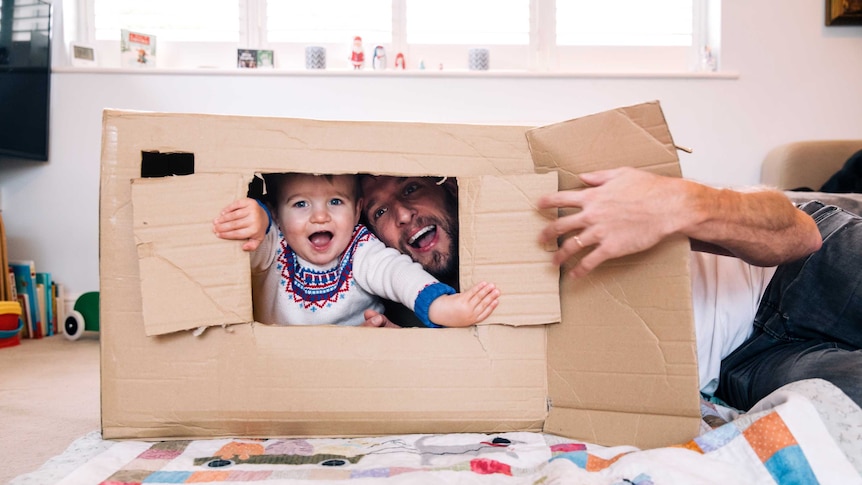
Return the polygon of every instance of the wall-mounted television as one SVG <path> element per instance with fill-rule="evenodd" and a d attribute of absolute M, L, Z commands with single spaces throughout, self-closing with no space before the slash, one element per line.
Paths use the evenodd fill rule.
<path fill-rule="evenodd" d="M 51 62 L 51 4 L 38 0 L 0 0 L 0 158 L 21 158 L 47 161 L 48 156 Z"/>

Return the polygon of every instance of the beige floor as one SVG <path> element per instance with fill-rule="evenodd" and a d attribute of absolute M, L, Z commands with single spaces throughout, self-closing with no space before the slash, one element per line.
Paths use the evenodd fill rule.
<path fill-rule="evenodd" d="M 70 443 L 89 432 L 100 428 L 99 353 L 98 333 L 87 332 L 78 341 L 70 341 L 60 335 L 37 340 L 25 340 L 16 347 L 0 348 L 0 456 L 5 457 L 0 468 L 0 484 L 5 484 L 18 475 L 35 470 L 50 458 L 63 452 Z"/>

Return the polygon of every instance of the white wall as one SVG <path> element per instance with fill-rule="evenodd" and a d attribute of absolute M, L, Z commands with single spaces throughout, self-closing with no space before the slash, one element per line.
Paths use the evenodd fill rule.
<path fill-rule="evenodd" d="M 11 259 L 35 259 L 40 270 L 49 271 L 73 293 L 98 289 L 98 209 L 101 112 L 103 108 L 302 117 L 329 119 L 544 124 L 651 100 L 660 100 L 677 144 L 694 148 L 694 154 L 680 153 L 685 176 L 720 185 L 744 185 L 757 183 L 761 160 L 768 150 L 781 143 L 804 139 L 862 138 L 862 27 L 824 27 L 824 0 L 764 0 L 753 2 L 725 0 L 722 9 L 722 70 L 738 73 L 739 78 L 663 78 L 404 76 L 261 75 L 250 73 L 173 74 L 56 72 L 52 81 L 51 158 L 47 163 L 0 160 L 0 194 Z"/>

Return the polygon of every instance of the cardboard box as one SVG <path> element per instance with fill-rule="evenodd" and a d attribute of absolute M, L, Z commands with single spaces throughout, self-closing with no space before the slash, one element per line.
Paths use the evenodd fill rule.
<path fill-rule="evenodd" d="M 658 103 L 646 103 L 533 130 L 528 127 L 405 123 L 344 122 L 229 116 L 108 111 L 104 113 L 100 214 L 102 381 L 102 432 L 105 439 L 164 439 L 234 437 L 333 436 L 463 432 L 545 431 L 600 444 L 632 444 L 643 448 L 683 442 L 696 435 L 700 421 L 695 347 L 688 270 L 688 243 L 684 238 L 668 241 L 647 252 L 610 262 L 583 280 L 560 279 L 547 251 L 536 243 L 538 232 L 554 214 L 535 210 L 534 200 L 543 193 L 577 186 L 576 172 L 636 163 L 650 170 L 679 176 L 678 158 Z M 254 174 L 286 171 L 446 176 L 458 179 L 462 287 L 481 280 L 493 281 L 502 289 L 501 305 L 484 325 L 461 329 L 382 329 L 336 327 L 275 327 L 252 322 L 248 257 L 235 242 L 218 240 L 211 232 L 211 220 L 229 201 L 244 195 Z M 156 179 L 140 179 L 143 152 L 194 153 L 194 174 Z"/>

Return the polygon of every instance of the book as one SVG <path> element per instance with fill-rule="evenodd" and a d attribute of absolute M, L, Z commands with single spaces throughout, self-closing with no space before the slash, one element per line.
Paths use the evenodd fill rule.
<path fill-rule="evenodd" d="M 44 295 L 44 300 L 39 303 L 42 305 L 41 311 L 43 327 L 46 331 L 45 335 L 50 336 L 55 334 L 54 327 L 53 296 L 52 281 L 50 273 L 40 272 L 36 272 L 36 278 L 37 288 L 39 284 L 43 287 Z"/>
<path fill-rule="evenodd" d="M 246 49 L 237 49 L 237 68 L 274 68 L 274 51 L 270 50 Z"/>
<path fill-rule="evenodd" d="M 15 288 L 14 281 L 14 276 L 10 279 L 5 275 L 0 281 L 0 300 L 15 301 L 14 292 Z M 0 269 L 4 268 L 8 268 L 8 256 L 5 232 L 5 228 L 2 216 L 2 210 L 0 210 Z"/>
<path fill-rule="evenodd" d="M 156 66 L 156 36 L 149 34 L 131 31 L 126 29 L 121 29 L 121 64 L 123 67 L 144 68 L 152 68 Z"/>
<path fill-rule="evenodd" d="M 9 301 L 14 301 L 18 299 L 18 296 L 15 279 L 15 275 L 14 271 L 11 267 L 7 266 L 8 270 L 7 285 L 7 297 Z"/>
<path fill-rule="evenodd" d="M 26 296 L 26 300 L 29 307 L 28 315 L 30 320 L 29 331 L 30 338 L 40 338 L 44 335 L 40 332 L 41 325 L 38 307 L 37 291 L 35 277 L 36 273 L 35 268 L 35 262 L 31 260 L 23 261 L 10 261 L 9 265 L 15 274 L 16 289 L 18 293 Z"/>
<path fill-rule="evenodd" d="M 63 287 L 62 285 L 56 282 L 52 281 L 52 286 L 53 320 L 52 324 L 54 329 L 54 334 L 59 334 L 62 332 L 63 320 L 65 313 L 65 305 L 63 299 L 65 297 Z"/>
<path fill-rule="evenodd" d="M 32 335 L 31 312 L 31 308 L 29 302 L 29 298 L 27 294 L 19 293 L 17 298 L 22 308 L 22 313 L 20 317 L 24 324 L 20 336 L 22 338 L 36 338 Z"/>
<path fill-rule="evenodd" d="M 38 283 L 36 285 L 36 291 L 37 299 L 36 306 L 39 317 L 39 335 L 44 336 L 49 336 L 50 334 L 48 330 L 46 310 L 46 293 L 44 284 Z"/>

